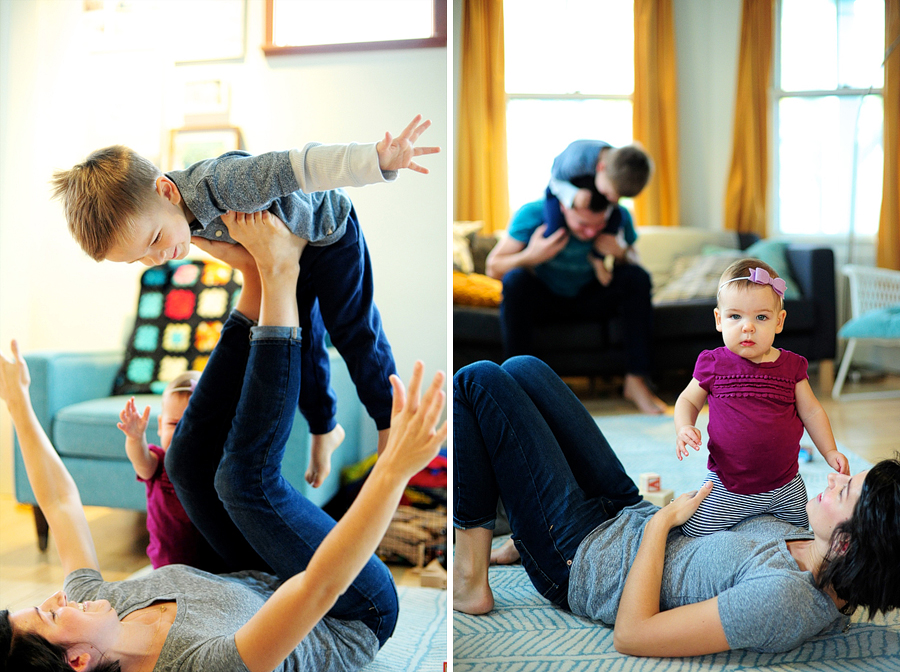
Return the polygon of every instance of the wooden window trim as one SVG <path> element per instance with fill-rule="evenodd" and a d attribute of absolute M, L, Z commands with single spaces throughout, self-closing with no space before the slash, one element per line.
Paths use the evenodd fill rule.
<path fill-rule="evenodd" d="M 432 37 L 426 38 L 370 42 L 358 42 L 331 44 L 295 46 L 275 46 L 274 41 L 274 0 L 266 0 L 266 27 L 265 42 L 262 48 L 266 56 L 294 55 L 301 54 L 327 53 L 424 48 L 439 47 L 446 47 L 447 41 L 447 0 L 432 0 L 434 7 L 434 23 Z"/>

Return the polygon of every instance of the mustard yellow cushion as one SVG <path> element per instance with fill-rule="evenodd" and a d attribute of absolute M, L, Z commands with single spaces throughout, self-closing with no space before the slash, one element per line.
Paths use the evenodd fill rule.
<path fill-rule="evenodd" d="M 502 299 L 502 282 L 484 275 L 473 273 L 468 274 L 454 271 L 453 276 L 453 301 L 455 305 L 461 305 L 491 307 L 499 306 Z"/>

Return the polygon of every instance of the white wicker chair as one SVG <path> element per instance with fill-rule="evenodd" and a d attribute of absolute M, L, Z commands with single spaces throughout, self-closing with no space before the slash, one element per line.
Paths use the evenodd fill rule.
<path fill-rule="evenodd" d="M 841 329 L 838 336 L 842 338 L 842 332 L 853 331 L 852 327 L 863 316 L 877 310 L 900 305 L 900 271 L 853 265 L 843 266 L 842 272 L 849 280 L 851 318 Z M 858 340 L 863 340 L 884 345 L 900 346 L 900 339 L 895 335 L 874 333 L 870 336 L 862 337 L 849 337 L 847 345 L 832 392 L 833 400 L 841 399 L 841 393 Z M 899 390 L 882 390 L 873 392 L 848 394 L 843 395 L 844 399 L 878 398 L 900 396 Z"/>

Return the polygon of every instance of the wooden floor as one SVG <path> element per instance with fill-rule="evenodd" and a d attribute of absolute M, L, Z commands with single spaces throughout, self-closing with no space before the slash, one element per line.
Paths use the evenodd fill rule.
<path fill-rule="evenodd" d="M 9 496 L 0 498 L 0 608 L 17 609 L 35 605 L 63 586 L 63 576 L 51 537 L 50 548 L 46 553 L 38 552 L 31 509 L 17 504 Z M 830 418 L 837 441 L 871 462 L 890 457 L 900 448 L 900 398 L 871 401 L 833 402 L 828 395 L 817 393 Z M 144 550 L 148 543 L 143 518 L 135 512 L 88 507 L 87 514 L 98 549 L 100 565 L 107 580 L 121 580 L 148 563 Z M 570 379 L 569 383 L 593 414 L 623 414 L 636 412 L 631 404 L 621 399 L 618 388 L 614 386 L 597 389 L 584 380 Z M 861 386 L 847 385 L 845 392 L 865 391 L 873 386 L 900 389 L 900 376 Z M 399 584 L 418 585 L 418 577 L 406 567 L 391 567 Z M 677 397 L 677 391 L 662 392 L 661 397 L 671 405 Z M 817 381 L 812 377 L 813 387 L 818 391 Z"/>

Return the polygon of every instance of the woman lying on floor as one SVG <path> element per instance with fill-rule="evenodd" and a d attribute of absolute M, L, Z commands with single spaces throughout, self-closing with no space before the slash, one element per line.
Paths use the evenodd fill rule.
<path fill-rule="evenodd" d="M 459 370 L 454 379 L 454 525 L 456 529 L 453 609 L 472 614 L 488 613 L 494 606 L 488 579 L 492 531 L 498 496 L 504 501 L 517 551 L 533 585 L 543 596 L 564 609 L 614 627 L 614 647 L 622 653 L 643 656 L 690 656 L 735 649 L 777 652 L 793 649 L 813 636 L 841 630 L 853 609 L 866 606 L 872 615 L 900 606 L 900 459 L 886 460 L 853 477 L 831 473 L 827 489 L 807 503 L 811 533 L 769 516 L 753 517 L 726 531 L 698 538 L 685 537 L 676 528 L 690 517 L 711 489 L 709 484 L 661 509 L 643 500 L 587 410 L 545 363 L 530 357 L 516 357 L 501 366 L 483 361 Z"/>
<path fill-rule="evenodd" d="M 393 632 L 399 603 L 390 572 L 373 554 L 387 528 L 409 478 L 430 462 L 446 435 L 446 424 L 435 430 L 443 407 L 442 374 L 437 374 L 420 401 L 423 366 L 415 365 L 408 396 L 398 378 L 392 377 L 394 399 L 390 440 L 350 509 L 337 524 L 280 477 L 281 460 L 295 412 L 300 376 L 296 286 L 302 241 L 265 213 L 236 219 L 229 232 L 245 247 L 229 246 L 221 254 L 244 273 L 245 284 L 236 310 L 229 318 L 181 422 L 166 460 L 176 458 L 171 480 L 192 500 L 186 505 L 196 526 L 231 567 L 271 567 L 278 576 L 252 571 L 219 576 L 181 565 L 168 566 L 141 578 L 107 584 L 101 579 L 95 548 L 75 484 L 35 418 L 29 396 L 29 373 L 14 341 L 12 362 L 0 356 L 0 394 L 13 417 L 32 489 L 53 530 L 66 578 L 64 588 L 38 607 L 0 614 L 0 669 L 80 670 L 179 671 L 239 670 L 356 670 L 369 662 Z"/>

